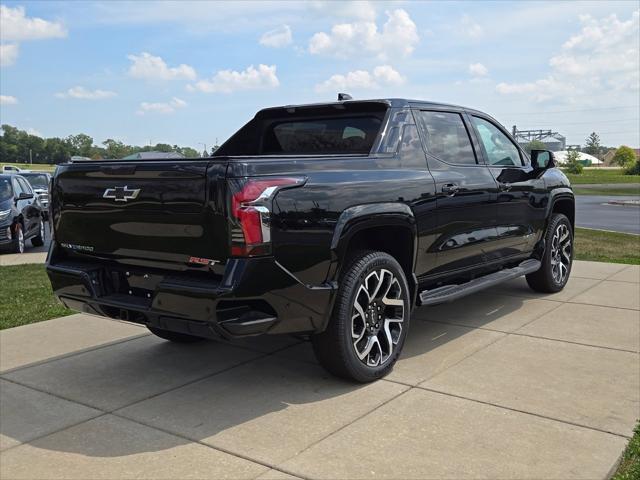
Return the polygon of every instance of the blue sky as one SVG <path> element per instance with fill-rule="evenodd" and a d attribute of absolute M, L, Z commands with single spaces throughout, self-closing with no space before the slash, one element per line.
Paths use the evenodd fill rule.
<path fill-rule="evenodd" d="M 347 91 L 357 98 L 406 97 L 456 103 L 487 111 L 508 127 L 516 123 L 519 128 L 552 128 L 566 135 L 569 143 L 580 144 L 593 129 L 600 134 L 603 144 L 640 146 L 639 33 L 639 2 L 397 2 L 161 2 L 149 1 L 124 2 L 2 2 L 0 33 L 0 121 L 47 136 L 64 136 L 82 132 L 93 136 L 96 143 L 112 138 L 135 144 L 164 142 L 199 148 L 225 139 L 262 107 L 334 100 L 338 91 Z"/>

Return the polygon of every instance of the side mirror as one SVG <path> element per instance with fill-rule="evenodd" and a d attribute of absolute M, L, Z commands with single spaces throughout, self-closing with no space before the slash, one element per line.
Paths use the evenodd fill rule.
<path fill-rule="evenodd" d="M 544 169 L 551 168 L 555 166 L 555 159 L 552 151 L 545 150 L 531 150 L 531 160 L 533 168 Z"/>
<path fill-rule="evenodd" d="M 23 192 L 18 196 L 18 200 L 23 200 L 32 199 L 34 196 L 35 195 Z"/>

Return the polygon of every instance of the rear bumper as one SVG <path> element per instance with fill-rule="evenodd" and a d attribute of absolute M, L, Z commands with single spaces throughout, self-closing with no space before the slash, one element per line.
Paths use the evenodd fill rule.
<path fill-rule="evenodd" d="M 271 257 L 228 260 L 223 276 L 207 272 L 190 273 L 162 271 L 102 261 L 55 259 L 55 255 L 50 255 L 47 271 L 55 294 L 64 305 L 74 310 L 209 338 L 231 338 L 263 334 L 317 332 L 325 328 L 335 292 L 335 285 L 307 286 L 302 284 Z"/>

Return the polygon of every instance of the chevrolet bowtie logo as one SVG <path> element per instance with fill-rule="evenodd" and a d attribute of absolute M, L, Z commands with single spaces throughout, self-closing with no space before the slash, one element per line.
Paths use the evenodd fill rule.
<path fill-rule="evenodd" d="M 126 202 L 135 199 L 138 195 L 141 189 L 130 189 L 126 186 L 122 187 L 107 188 L 103 194 L 103 198 L 109 199 L 113 199 L 117 202 Z"/>

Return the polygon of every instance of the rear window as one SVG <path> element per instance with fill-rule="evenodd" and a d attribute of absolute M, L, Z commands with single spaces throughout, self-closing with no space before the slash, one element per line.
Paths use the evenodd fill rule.
<path fill-rule="evenodd" d="M 316 119 L 304 121 L 286 122 L 275 124 L 269 127 L 265 133 L 262 154 L 332 154 L 369 153 L 381 124 L 380 118 L 372 117 L 361 117 L 349 118 L 341 117 L 337 118 Z"/>
<path fill-rule="evenodd" d="M 256 117 L 236 133 L 215 152 L 215 156 L 273 155 L 366 154 L 370 152 L 380 129 L 386 112 L 387 105 L 374 103 L 364 104 L 273 109 L 259 112 Z"/>

